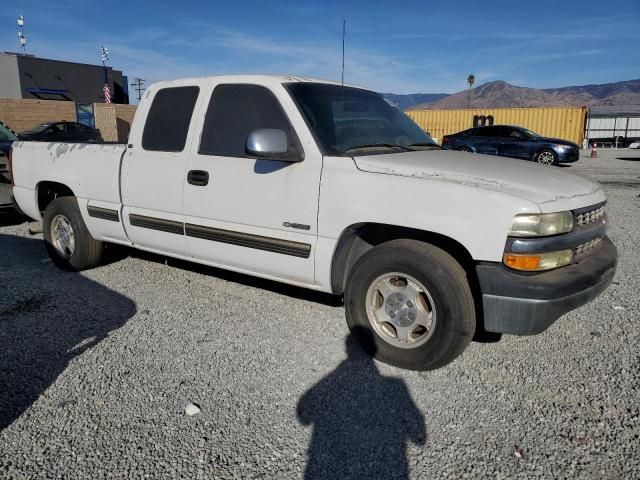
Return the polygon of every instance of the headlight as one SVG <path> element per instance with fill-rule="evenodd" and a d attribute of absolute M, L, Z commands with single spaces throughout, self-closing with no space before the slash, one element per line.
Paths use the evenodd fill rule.
<path fill-rule="evenodd" d="M 567 149 L 571 147 L 569 145 L 555 144 L 554 143 L 554 147 L 558 149 Z"/>
<path fill-rule="evenodd" d="M 571 212 L 567 211 L 563 212 L 542 214 L 519 214 L 514 217 L 511 228 L 509 232 L 509 236 L 522 237 L 534 237 L 555 235 L 570 232 L 573 228 L 573 216 Z"/>
<path fill-rule="evenodd" d="M 503 262 L 506 266 L 517 270 L 530 271 L 536 271 L 549 270 L 570 264 L 573 260 L 573 253 L 571 249 L 567 249 L 561 251 L 545 253 L 529 254 L 522 254 L 504 253 Z"/>

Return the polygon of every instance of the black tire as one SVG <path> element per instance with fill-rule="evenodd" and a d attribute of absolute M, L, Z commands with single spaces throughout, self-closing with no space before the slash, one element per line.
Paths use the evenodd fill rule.
<path fill-rule="evenodd" d="M 99 265 L 102 257 L 102 242 L 93 239 L 87 229 L 81 214 L 75 197 L 61 197 L 52 201 L 46 208 L 43 219 L 43 235 L 47 251 L 54 264 L 65 270 L 72 271 L 80 271 L 92 268 Z M 64 255 L 54 244 L 52 229 L 54 220 L 60 217 L 66 220 L 72 229 L 75 244 L 72 252 Z"/>
<path fill-rule="evenodd" d="M 544 165 L 553 166 L 558 166 L 558 157 L 556 153 L 551 149 L 542 149 L 535 154 L 534 159 L 537 163 Z M 542 158 L 546 159 L 551 158 L 550 162 L 547 160 L 542 162 Z"/>
<path fill-rule="evenodd" d="M 364 349 L 380 361 L 405 369 L 416 370 L 432 370 L 448 364 L 460 355 L 473 339 L 476 323 L 474 301 L 464 270 L 454 258 L 442 249 L 423 242 L 403 239 L 386 242 L 373 248 L 361 257 L 350 272 L 345 293 L 345 306 L 347 322 L 350 328 L 359 338 Z M 387 341 L 372 327 L 367 314 L 366 299 L 369 288 L 380 276 L 392 272 L 400 272 L 414 278 L 428 290 L 435 306 L 436 320 L 431 335 L 424 344 L 408 349 L 397 347 Z"/>

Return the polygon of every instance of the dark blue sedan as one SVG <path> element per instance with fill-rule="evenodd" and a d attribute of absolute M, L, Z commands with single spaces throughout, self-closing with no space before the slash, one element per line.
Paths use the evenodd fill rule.
<path fill-rule="evenodd" d="M 515 126 L 495 125 L 474 128 L 443 137 L 443 147 L 450 149 L 502 156 L 534 161 L 546 165 L 556 165 L 560 163 L 576 162 L 579 158 L 579 148 L 577 144 L 565 140 L 543 137 L 525 128 Z"/>

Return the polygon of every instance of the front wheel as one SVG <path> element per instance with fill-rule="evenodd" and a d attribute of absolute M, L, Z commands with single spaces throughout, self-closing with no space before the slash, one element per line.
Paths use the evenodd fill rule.
<path fill-rule="evenodd" d="M 85 270 L 99 265 L 102 254 L 102 243 L 91 236 L 83 220 L 75 197 L 61 197 L 52 201 L 46 208 L 43 219 L 43 235 L 48 253 L 54 263 L 63 270 L 76 271 Z"/>
<path fill-rule="evenodd" d="M 464 270 L 456 260 L 443 250 L 427 243 L 409 240 L 394 240 L 380 245 L 370 250 L 357 262 L 349 276 L 345 297 L 345 306 L 348 326 L 357 334 L 365 349 L 377 359 L 398 367 L 414 370 L 432 370 L 448 364 L 461 354 L 471 341 L 475 330 L 475 315 L 474 302 Z"/>
<path fill-rule="evenodd" d="M 534 158 L 536 162 L 543 165 L 552 166 L 558 164 L 558 158 L 556 153 L 552 150 L 548 149 L 544 149 L 537 153 Z"/>

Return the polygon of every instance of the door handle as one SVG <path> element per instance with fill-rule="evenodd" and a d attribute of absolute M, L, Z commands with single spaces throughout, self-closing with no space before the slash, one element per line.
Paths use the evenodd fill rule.
<path fill-rule="evenodd" d="M 192 185 L 197 186 L 206 186 L 209 181 L 209 174 L 207 171 L 197 170 L 190 170 L 187 175 L 187 182 Z"/>

